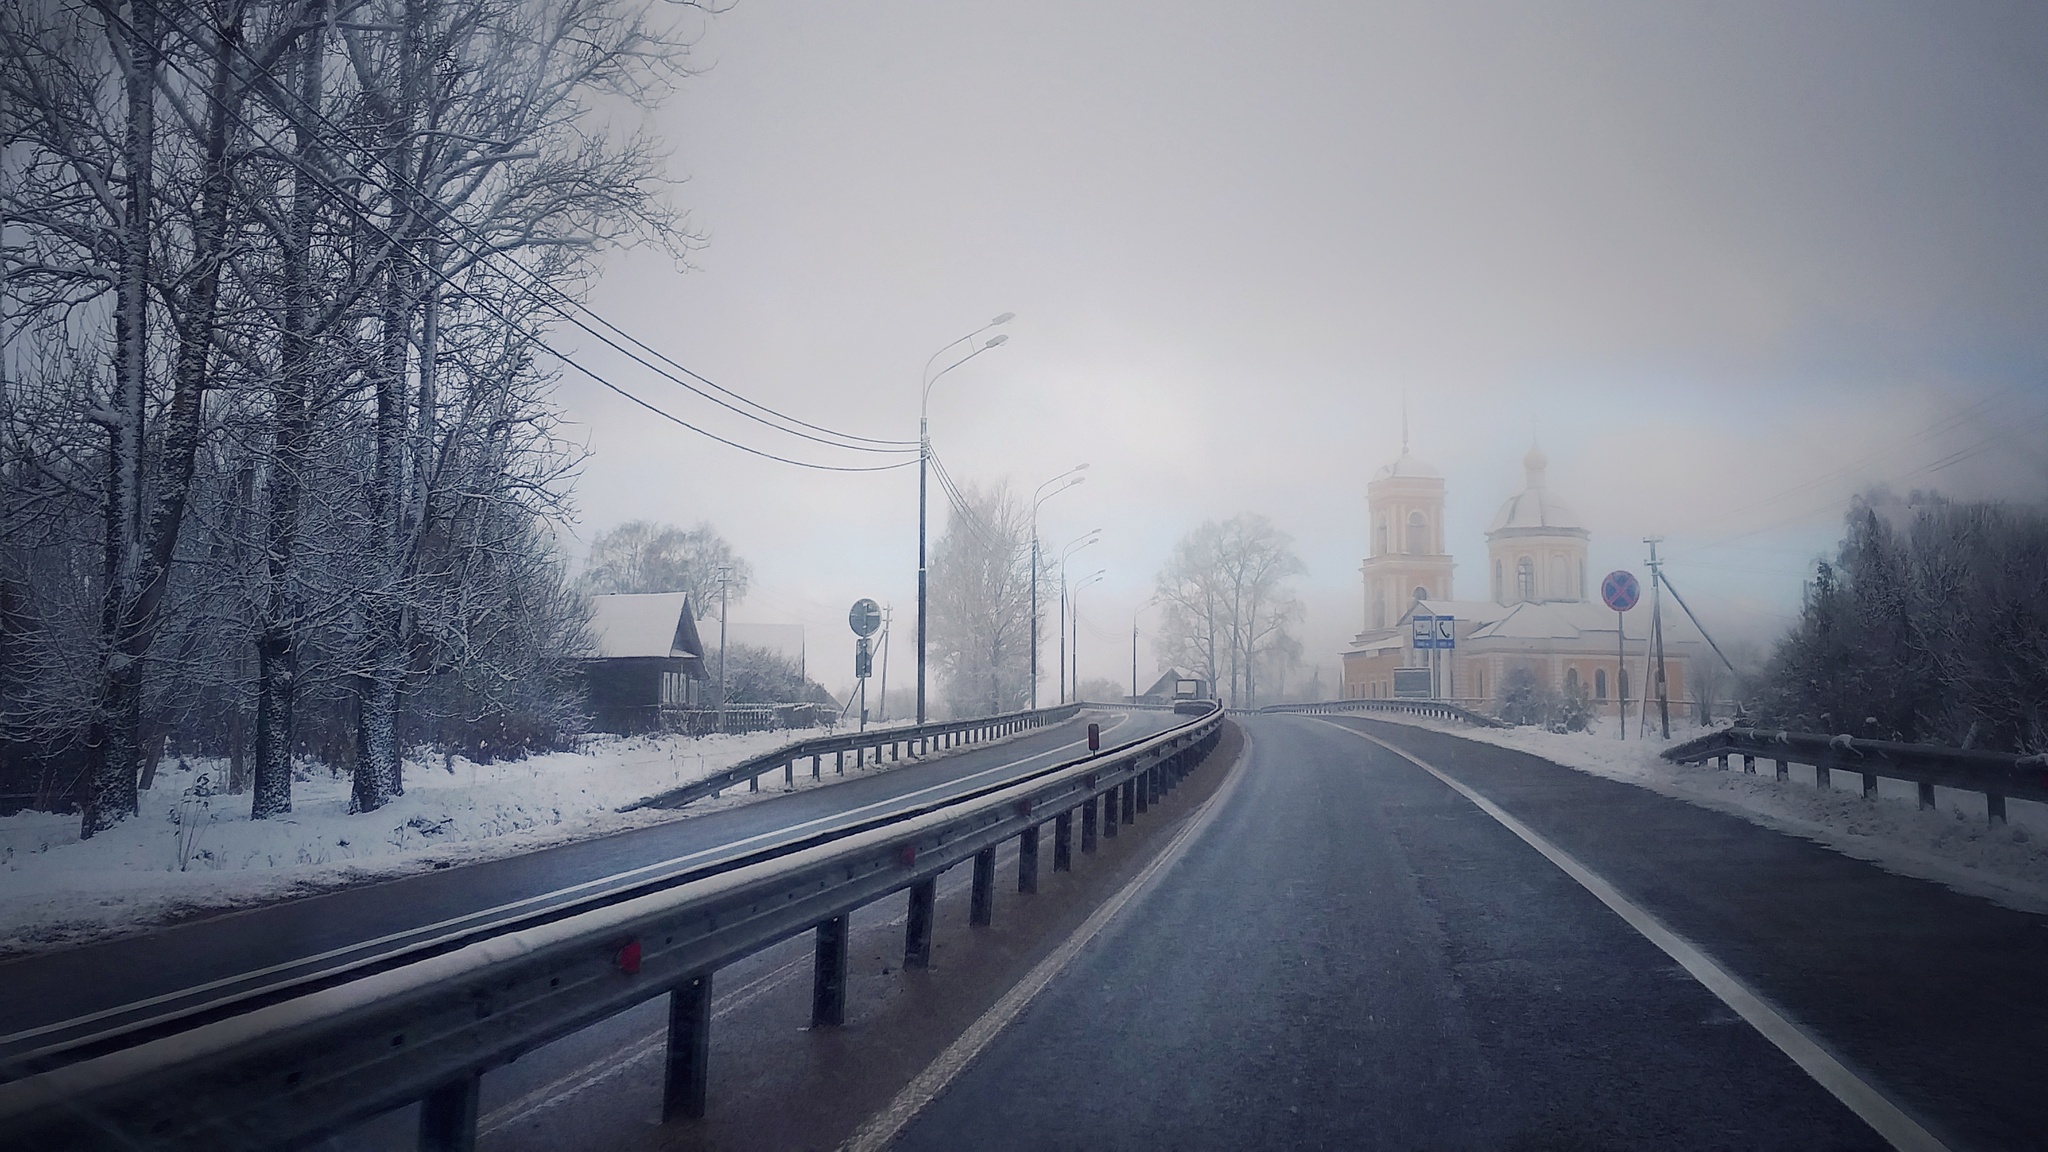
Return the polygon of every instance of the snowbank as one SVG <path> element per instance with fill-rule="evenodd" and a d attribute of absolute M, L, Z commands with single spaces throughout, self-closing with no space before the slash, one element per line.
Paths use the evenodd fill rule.
<path fill-rule="evenodd" d="M 1756 776 L 1741 772 L 1739 756 L 1731 759 L 1732 770 L 1674 765 L 1658 755 L 1666 748 L 1699 736 L 1703 729 L 1674 730 L 1673 740 L 1618 740 L 1610 727 L 1581 733 L 1554 733 L 1534 728 L 1473 729 L 1443 722 L 1402 717 L 1399 721 L 1529 753 L 1566 767 L 1631 784 L 1811 840 L 1901 874 L 1923 878 L 2027 912 L 2048 913 L 2048 805 L 2008 799 L 2008 826 L 1989 826 L 1983 794 L 1937 788 L 1937 808 L 1921 811 L 1913 783 L 1881 779 L 1877 799 L 1862 798 L 1860 775 L 1835 772 L 1830 791 L 1817 790 L 1810 766 L 1792 765 L 1790 782 L 1778 783 L 1768 762 L 1759 760 Z"/>
<path fill-rule="evenodd" d="M 372 814 L 348 814 L 349 779 L 317 766 L 298 769 L 291 814 L 262 822 L 249 818 L 250 797 L 215 791 L 225 776 L 224 760 L 167 761 L 142 799 L 140 816 L 81 842 L 78 816 L 27 812 L 0 819 L 0 955 L 45 949 L 205 913 L 478 860 L 681 818 L 687 813 L 670 811 L 619 813 L 615 809 L 823 730 L 702 737 L 598 738 L 581 751 L 482 765 L 465 760 L 407 760 L 404 796 Z M 781 792 L 779 776 L 764 779 L 762 792 L 751 797 L 743 787 L 691 806 L 688 813 L 720 808 Z M 800 771 L 798 787 L 813 786 Z"/>

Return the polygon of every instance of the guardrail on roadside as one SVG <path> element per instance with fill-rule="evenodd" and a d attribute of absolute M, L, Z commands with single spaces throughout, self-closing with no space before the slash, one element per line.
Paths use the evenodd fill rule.
<path fill-rule="evenodd" d="M 842 733 L 800 741 L 766 752 L 673 790 L 645 798 L 620 808 L 620 812 L 649 808 L 674 809 L 745 782 L 750 790 L 758 793 L 760 777 L 782 769 L 785 787 L 794 787 L 796 765 L 808 758 L 811 778 L 821 779 L 823 756 L 834 755 L 834 773 L 845 774 L 847 752 L 855 754 L 854 768 L 864 767 L 869 751 L 877 765 L 886 748 L 892 760 L 923 755 L 936 746 L 941 749 L 999 738 L 1050 723 L 1062 722 L 1075 716 L 1083 705 L 1077 703 L 986 717 L 932 722 L 922 725 Z"/>
<path fill-rule="evenodd" d="M 1874 797 L 1880 777 L 1914 781 L 1922 809 L 1935 807 L 1935 786 L 1984 793 L 1989 823 L 2005 823 L 2007 796 L 2048 802 L 2048 755 L 2023 756 L 1995 751 L 1954 749 L 1933 745 L 1860 739 L 1846 734 L 1832 735 L 1728 727 L 1665 750 L 1661 756 L 1676 763 L 1699 764 L 1715 758 L 1727 770 L 1731 754 L 1742 756 L 1744 772 L 1754 774 L 1758 758 L 1774 761 L 1776 779 L 1789 780 L 1788 765 L 1799 762 L 1814 767 L 1817 787 L 1829 789 L 1834 770 L 1861 774 L 1863 796 Z"/>
<path fill-rule="evenodd" d="M 1295 713 L 1313 715 L 1370 712 L 1411 715 L 1437 719 L 1458 721 L 1481 727 L 1507 728 L 1512 726 L 1490 716 L 1445 701 L 1368 698 L 1265 706 L 1257 711 L 1264 713 Z"/>
<path fill-rule="evenodd" d="M 1019 841 L 1018 891 L 1036 891 L 1041 828 L 1054 827 L 1053 871 L 1071 869 L 1075 815 L 1079 813 L 1083 854 L 1143 813 L 1201 761 L 1220 735 L 1223 710 L 1214 708 L 1162 733 L 849 829 L 843 833 L 660 890 L 596 896 L 555 916 L 417 959 L 395 957 L 361 978 L 269 998 L 258 1007 L 124 1045 L 100 1037 L 90 1049 L 28 1053 L 0 1084 L 0 1144 L 51 1150 L 137 1142 L 164 1149 L 267 1149 L 301 1146 L 413 1101 L 421 1101 L 419 1147 L 436 1152 L 474 1147 L 480 1075 L 542 1045 L 655 996 L 670 995 L 663 1117 L 704 1113 L 713 973 L 718 967 L 815 928 L 813 1025 L 832 1026 L 844 1021 L 849 915 L 862 905 L 909 890 L 904 965 L 929 966 L 937 877 L 953 865 L 973 860 L 971 922 L 992 922 L 996 847 Z"/>

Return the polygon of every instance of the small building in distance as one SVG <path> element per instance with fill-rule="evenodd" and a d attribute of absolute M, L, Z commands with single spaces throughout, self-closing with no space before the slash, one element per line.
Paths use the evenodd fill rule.
<path fill-rule="evenodd" d="M 1172 704 L 1179 700 L 1205 700 L 1209 698 L 1209 689 L 1206 679 L 1196 673 L 1174 665 L 1166 669 L 1156 681 L 1134 703 Z"/>
<path fill-rule="evenodd" d="M 1452 559 L 1441 547 L 1445 484 L 1437 470 L 1409 456 L 1404 442 L 1402 458 L 1380 470 L 1368 487 L 1370 554 L 1363 564 L 1366 626 L 1343 656 L 1344 698 L 1392 697 L 1396 669 L 1429 667 L 1432 653 L 1414 649 L 1410 622 L 1417 614 L 1455 617 L 1455 649 L 1438 655 L 1443 675 L 1441 694 L 1490 712 L 1498 707 L 1504 681 L 1520 670 L 1552 693 L 1583 691 L 1596 714 L 1613 714 L 1621 697 L 1640 703 L 1650 629 L 1648 588 L 1641 606 L 1626 615 L 1626 640 L 1618 632 L 1617 615 L 1590 594 L 1599 577 L 1586 569 L 1590 532 L 1547 485 L 1547 458 L 1534 446 L 1524 458 L 1525 487 L 1503 503 L 1486 532 L 1488 599 L 1462 600 L 1452 598 Z M 1663 617 L 1668 695 L 1674 708 L 1687 704 L 1688 665 L 1700 649 L 1700 636 L 1678 612 Z"/>
<path fill-rule="evenodd" d="M 708 704 L 706 658 L 686 592 L 657 593 L 593 595 L 590 628 L 595 640 L 595 653 L 583 661 L 587 695 L 595 726 L 601 730 L 627 734 L 660 729 L 662 708 L 696 708 Z"/>

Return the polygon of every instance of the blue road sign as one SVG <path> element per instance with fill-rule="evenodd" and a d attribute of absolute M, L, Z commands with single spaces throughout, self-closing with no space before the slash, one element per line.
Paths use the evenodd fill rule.
<path fill-rule="evenodd" d="M 1601 596 L 1604 603 L 1611 609 L 1618 612 L 1625 612 L 1631 609 L 1638 603 L 1640 595 L 1640 585 L 1634 574 L 1626 570 L 1616 570 L 1608 574 L 1602 581 Z"/>
<path fill-rule="evenodd" d="M 1436 648 L 1434 616 L 1426 614 L 1417 614 L 1412 617 L 1412 647 L 1418 650 L 1427 650 Z"/>

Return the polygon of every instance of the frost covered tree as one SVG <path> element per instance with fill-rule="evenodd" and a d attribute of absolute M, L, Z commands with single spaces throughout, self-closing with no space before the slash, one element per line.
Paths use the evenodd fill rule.
<path fill-rule="evenodd" d="M 730 603 L 744 600 L 752 581 L 752 568 L 707 522 L 688 529 L 636 519 L 594 536 L 582 583 L 589 593 L 614 593 L 687 592 L 700 617 L 711 615 L 720 601 L 720 569 L 726 569 L 724 593 Z"/>
<path fill-rule="evenodd" d="M 1224 522 L 1207 521 L 1182 538 L 1156 580 L 1156 594 L 1164 609 L 1156 653 L 1163 663 L 1200 669 L 1231 706 L 1255 706 L 1265 674 L 1298 662 L 1300 647 L 1291 632 L 1303 610 L 1290 582 L 1305 570 L 1288 536 L 1263 515 L 1247 512 Z"/>
<path fill-rule="evenodd" d="M 933 550 L 929 574 L 930 656 L 936 665 L 943 697 L 954 715 L 994 714 L 1027 706 L 1030 695 L 1029 666 L 1031 549 L 1029 507 L 1005 483 L 984 490 L 970 484 L 959 490 L 961 506 L 955 508 Z"/>

